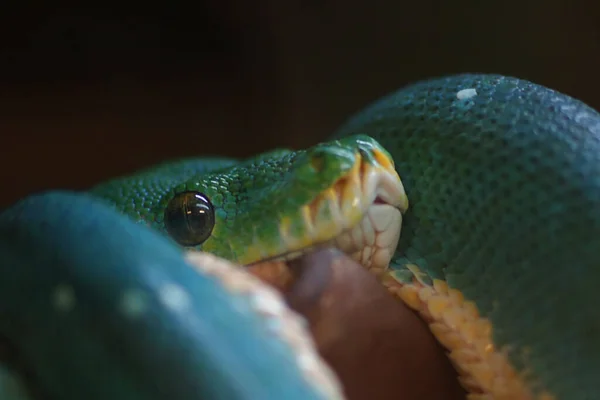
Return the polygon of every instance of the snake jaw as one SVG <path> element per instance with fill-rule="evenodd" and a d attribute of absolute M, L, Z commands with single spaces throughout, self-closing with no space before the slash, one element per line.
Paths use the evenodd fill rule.
<path fill-rule="evenodd" d="M 387 268 L 393 255 L 401 234 L 402 214 L 398 209 L 386 204 L 374 204 L 369 209 L 360 224 L 336 238 L 334 242 L 336 247 L 348 254 L 356 261 L 369 270 L 377 274 L 383 273 Z"/>
<path fill-rule="evenodd" d="M 386 269 L 397 245 L 400 235 L 403 214 L 408 208 L 408 200 L 401 181 L 395 169 L 392 159 L 377 148 L 372 147 L 367 150 L 361 149 L 355 154 L 355 162 L 348 172 L 309 203 L 301 207 L 300 212 L 301 229 L 298 235 L 288 218 L 282 219 L 279 226 L 280 237 L 287 251 L 282 254 L 252 263 L 256 265 L 267 261 L 290 260 L 321 247 L 335 247 L 349 255 L 368 269 L 381 272 Z"/>
<path fill-rule="evenodd" d="M 406 212 L 409 206 L 407 197 L 402 184 L 391 159 L 375 148 L 371 153 L 376 162 L 372 164 L 364 161 L 360 164 L 360 196 L 363 212 L 359 223 L 346 227 L 346 230 L 333 240 L 335 247 L 348 254 L 367 269 L 378 274 L 386 270 L 397 246 L 401 232 L 402 220 L 402 214 Z M 348 203 L 353 200 L 348 199 L 342 202 Z"/>

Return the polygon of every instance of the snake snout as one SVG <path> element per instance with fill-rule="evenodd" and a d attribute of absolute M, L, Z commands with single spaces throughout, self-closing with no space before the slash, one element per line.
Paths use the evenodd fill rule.
<path fill-rule="evenodd" d="M 402 224 L 402 214 L 407 211 L 409 203 L 401 181 L 388 157 L 374 148 L 371 152 L 376 162 L 363 165 L 362 180 L 362 189 L 364 209 L 362 219 L 356 224 L 343 232 L 334 241 L 336 247 L 348 254 L 366 268 L 376 273 L 383 272 L 388 266 L 397 246 L 400 237 Z"/>
<path fill-rule="evenodd" d="M 400 236 L 402 221 L 402 215 L 408 208 L 408 200 L 402 183 L 395 169 L 392 158 L 373 143 L 363 143 L 358 140 L 352 167 L 331 186 L 301 208 L 302 224 L 301 235 L 293 234 L 288 221 L 283 221 L 280 225 L 280 234 L 288 251 L 279 257 L 286 259 L 295 258 L 317 247 L 335 247 L 350 255 L 368 269 L 377 271 L 386 269 L 395 250 Z"/>
<path fill-rule="evenodd" d="M 275 220 L 261 220 L 253 225 L 253 234 L 252 242 L 244 246 L 245 250 L 239 262 L 248 265 L 259 265 L 266 262 L 292 260 L 319 248 L 334 247 L 351 256 L 369 270 L 379 271 L 387 268 L 397 246 L 402 224 L 402 215 L 408 208 L 408 200 L 402 183 L 390 154 L 374 140 L 366 136 L 358 135 L 354 137 L 317 146 L 301 153 L 293 159 L 293 178 L 284 181 L 288 195 L 280 197 Z M 273 229 L 279 234 L 273 236 Z M 305 198 L 299 202 L 300 195 Z"/>

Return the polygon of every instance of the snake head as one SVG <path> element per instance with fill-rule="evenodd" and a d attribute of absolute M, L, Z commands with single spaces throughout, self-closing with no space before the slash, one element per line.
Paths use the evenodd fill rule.
<path fill-rule="evenodd" d="M 208 252 L 244 265 L 282 259 L 291 259 L 319 247 L 335 247 L 351 255 L 367 268 L 382 269 L 388 265 L 399 238 L 403 214 L 408 206 L 408 200 L 390 154 L 371 137 L 358 135 L 339 140 L 323 143 L 305 150 L 276 150 L 239 162 L 229 162 L 213 168 L 205 168 L 204 160 L 186 161 L 186 169 L 180 163 L 168 164 L 129 178 L 123 178 L 95 189 L 94 193 L 109 200 L 118 208 L 132 218 L 167 234 L 179 244 L 189 249 Z M 197 162 L 198 173 L 173 174 L 173 170 L 188 171 Z"/>

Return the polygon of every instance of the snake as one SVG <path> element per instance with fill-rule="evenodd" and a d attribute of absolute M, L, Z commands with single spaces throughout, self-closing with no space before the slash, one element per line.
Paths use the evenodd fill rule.
<path fill-rule="evenodd" d="M 337 248 L 373 273 L 395 298 L 409 306 L 427 323 L 433 336 L 441 343 L 470 399 L 600 399 L 600 308 L 595 304 L 600 283 L 600 114 L 591 107 L 567 95 L 526 80 L 494 74 L 461 74 L 419 81 L 387 95 L 350 117 L 331 137 L 305 149 L 277 148 L 249 158 L 205 157 L 169 161 L 96 185 L 85 191 L 53 190 L 29 195 L 4 210 L 0 216 L 0 335 L 4 357 L 0 369 L 0 393 L 5 400 L 36 399 L 344 399 L 343 385 L 316 352 L 303 319 L 288 309 L 279 293 L 247 272 L 249 266 L 287 263 L 319 248 Z"/>

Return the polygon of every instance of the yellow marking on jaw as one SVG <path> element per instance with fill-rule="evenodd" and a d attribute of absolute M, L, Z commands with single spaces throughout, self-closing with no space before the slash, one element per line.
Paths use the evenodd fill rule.
<path fill-rule="evenodd" d="M 343 215 L 352 215 L 360 208 L 362 196 L 363 197 L 361 180 L 360 175 L 360 163 L 356 162 L 346 178 L 346 184 L 342 187 L 340 200 L 341 206 L 341 211 Z"/>
<path fill-rule="evenodd" d="M 292 225 L 293 221 L 290 217 L 285 217 L 281 219 L 279 227 L 281 241 L 288 245 L 286 251 L 295 251 L 304 248 L 308 247 L 314 243 L 314 241 L 311 236 L 308 230 L 301 236 L 297 237 L 293 237 L 290 233 L 290 229 Z M 308 206 L 303 206 L 301 211 L 303 218 L 307 215 L 310 215 L 310 209 L 307 213 L 303 210 Z"/>
<path fill-rule="evenodd" d="M 331 188 L 326 189 L 323 195 L 323 199 L 327 201 L 331 214 L 335 220 L 343 218 L 340 214 L 339 203 L 339 199 L 337 193 L 332 186 Z"/>
<path fill-rule="evenodd" d="M 245 264 L 258 261 L 285 253 L 299 251 L 333 240 L 337 235 L 361 222 L 366 204 L 364 198 L 372 195 L 366 185 L 369 179 L 381 173 L 389 174 L 391 170 L 397 176 L 392 160 L 379 150 L 371 149 L 372 153 L 376 162 L 364 159 L 358 151 L 355 155 L 355 162 L 345 175 L 341 177 L 329 187 L 316 196 L 313 200 L 303 206 L 298 210 L 298 214 L 284 217 L 280 220 L 278 226 L 280 242 L 265 250 L 264 244 L 258 243 L 248 247 L 243 255 L 241 262 Z M 319 168 L 319 159 L 313 167 Z"/>
<path fill-rule="evenodd" d="M 425 274 L 415 265 L 406 266 L 415 276 L 414 282 L 407 284 L 399 281 L 389 272 L 382 278 L 382 282 L 394 296 L 398 297 L 407 305 L 419 313 L 428 324 L 431 331 L 436 338 L 448 351 L 448 355 L 459 375 L 458 379 L 468 392 L 467 399 L 472 400 L 480 399 L 513 400 L 555 400 L 554 396 L 546 392 L 534 395 L 529 388 L 523 373 L 519 374 L 510 363 L 506 351 L 496 349 L 492 339 L 492 324 L 488 319 L 481 317 L 474 302 L 465 300 L 461 292 L 449 287 L 446 282 L 434 278 L 432 286 L 425 285 L 422 278 Z"/>
<path fill-rule="evenodd" d="M 289 217 L 283 217 L 280 221 L 279 225 L 279 229 L 280 237 L 285 241 L 286 241 L 289 235 L 289 233 L 292 221 Z"/>
<path fill-rule="evenodd" d="M 309 206 L 303 206 L 301 210 L 303 221 L 309 236 L 312 236 L 314 231 L 314 227 L 313 218 L 312 214 L 311 209 Z"/>
<path fill-rule="evenodd" d="M 243 254 L 235 261 L 243 265 L 267 258 L 276 255 L 272 252 L 276 249 L 269 248 L 265 248 L 266 244 L 260 243 L 256 240 L 257 236 L 255 232 L 253 235 L 253 241 L 251 245 L 246 247 Z M 289 232 L 292 222 L 289 217 L 282 217 L 279 226 L 279 234 L 283 241 L 284 239 L 289 236 Z"/>
<path fill-rule="evenodd" d="M 263 250 L 262 252 L 260 246 L 251 246 L 253 247 L 248 247 L 245 252 L 243 257 L 239 260 L 240 264 L 246 264 L 251 261 L 248 260 L 260 260 L 264 258 L 265 258 Z"/>
<path fill-rule="evenodd" d="M 376 161 L 385 169 L 391 170 L 395 170 L 395 167 L 391 158 L 378 149 L 372 149 L 372 153 Z"/>
<path fill-rule="evenodd" d="M 309 203 L 300 208 L 301 218 L 305 228 L 304 234 L 298 237 L 293 237 L 289 232 L 292 222 L 291 218 L 287 217 L 281 220 L 279 229 L 282 240 L 286 245 L 285 251 L 297 251 L 332 239 L 344 229 L 346 225 L 353 225 L 359 222 L 362 215 L 360 208 L 347 206 L 348 202 L 353 203 L 356 196 L 362 196 L 360 175 L 363 162 L 361 155 L 356 155 L 356 161 L 347 174 L 339 179 L 330 187 L 325 190 Z M 353 197 L 348 197 L 349 192 Z"/>

